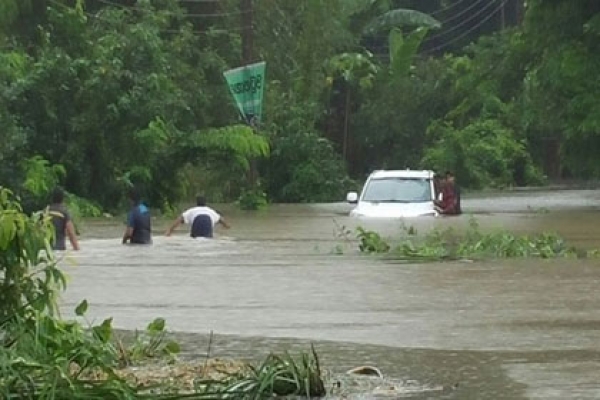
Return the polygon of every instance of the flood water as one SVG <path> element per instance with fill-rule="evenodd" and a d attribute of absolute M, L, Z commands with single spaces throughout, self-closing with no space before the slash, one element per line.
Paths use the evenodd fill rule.
<path fill-rule="evenodd" d="M 378 366 L 385 375 L 433 389 L 402 398 L 463 399 L 600 399 L 600 260 L 594 258 L 546 260 L 533 259 L 401 264 L 359 254 L 356 242 L 339 234 L 360 225 L 392 237 L 402 234 L 402 221 L 357 221 L 346 216 L 350 208 L 347 204 L 273 205 L 261 212 L 241 212 L 229 207 L 220 208 L 233 227 L 229 230 L 218 230 L 217 240 L 190 240 L 184 226 L 170 239 L 162 235 L 171 220 L 154 220 L 154 246 L 133 247 L 120 245 L 123 226 L 119 219 L 88 221 L 82 226 L 82 252 L 67 252 L 63 264 L 70 280 L 67 292 L 63 296 L 63 315 L 71 317 L 73 308 L 84 298 L 91 302 L 87 318 L 96 321 L 112 316 L 116 327 L 126 329 L 142 328 L 155 317 L 165 317 L 170 330 L 177 332 L 189 356 L 204 356 L 208 344 L 207 333 L 215 331 L 210 356 L 261 359 L 270 351 L 307 350 L 313 342 L 325 367 L 335 372 L 366 364 Z M 556 232 L 570 243 L 585 248 L 600 248 L 600 190 L 574 190 L 570 191 L 501 193 L 468 197 L 463 200 L 464 216 L 445 218 L 429 218 L 403 221 L 421 231 L 451 226 L 461 230 L 474 216 L 484 230 L 503 228 L 518 233 Z M 459 383 L 456 390 L 435 390 Z"/>

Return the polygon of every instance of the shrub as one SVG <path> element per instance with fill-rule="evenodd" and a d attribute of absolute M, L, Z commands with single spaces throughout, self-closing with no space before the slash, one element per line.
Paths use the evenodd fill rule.
<path fill-rule="evenodd" d="M 54 233 L 49 216 L 38 213 L 28 216 L 24 213 L 20 204 L 10 190 L 0 187 L 0 322 L 28 314 L 31 310 L 52 312 L 56 311 L 55 296 L 57 290 L 65 287 L 65 277 L 56 266 L 49 244 L 53 237 Z"/>
<path fill-rule="evenodd" d="M 523 142 L 517 139 L 512 131 L 504 126 L 497 120 L 490 119 L 476 121 L 468 125 L 463 129 L 456 129 L 448 124 L 433 124 L 429 134 L 438 138 L 433 147 L 426 150 L 422 162 L 422 166 L 440 171 L 449 170 L 454 170 L 462 185 L 474 188 L 495 187 L 502 187 L 509 186 L 521 181 L 526 184 L 537 183 L 541 180 L 541 175 L 534 166 Z"/>

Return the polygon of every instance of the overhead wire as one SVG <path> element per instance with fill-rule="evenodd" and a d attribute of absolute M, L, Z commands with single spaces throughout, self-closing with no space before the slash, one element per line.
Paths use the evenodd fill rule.
<path fill-rule="evenodd" d="M 426 38 L 426 41 L 429 41 L 435 38 L 443 36 L 468 22 L 481 13 L 482 11 L 488 8 L 497 0 L 493 0 L 469 18 L 465 20 L 459 21 L 458 25 L 451 25 L 449 29 L 444 30 L 445 25 L 454 20 L 460 17 L 465 14 L 483 1 L 486 0 L 476 0 L 475 2 L 470 4 L 464 9 L 459 11 L 448 18 L 444 20 L 439 21 L 442 28 L 439 32 L 434 35 Z M 369 37 L 376 38 L 388 38 L 388 35 L 373 35 Z M 465 0 L 460 0 L 454 4 L 460 4 Z M 452 7 L 447 7 L 448 10 Z"/>
<path fill-rule="evenodd" d="M 485 1 L 486 0 L 476 0 L 463 9 L 454 14 L 453 14 L 446 19 L 440 22 L 442 25 L 442 27 L 449 22 L 453 21 L 460 18 L 481 3 Z M 495 1 L 496 0 L 491 0 L 491 2 Z"/>
<path fill-rule="evenodd" d="M 458 0 L 450 5 L 439 9 L 432 12 L 430 15 L 434 16 L 445 12 L 454 8 L 465 1 L 467 0 Z M 191 0 L 186 0 L 189 1 L 193 1 Z M 179 1 L 183 1 L 185 0 L 181 0 Z"/>
<path fill-rule="evenodd" d="M 455 30 L 461 26 L 468 24 L 468 23 L 476 20 L 478 16 L 482 14 L 493 5 L 499 5 L 487 15 L 478 21 L 476 25 L 468 29 L 457 36 L 437 46 L 423 51 L 425 54 L 434 52 L 440 50 L 465 37 L 480 27 L 499 12 L 506 4 L 509 0 L 493 0 L 468 18 L 461 21 L 459 24 L 455 25 L 450 29 L 435 35 L 426 39 L 424 43 L 431 43 L 434 39 L 446 36 L 450 32 Z M 383 57 L 387 54 L 377 52 L 377 50 L 387 49 L 387 45 L 384 44 L 380 45 L 375 45 L 370 48 L 375 50 L 374 55 L 378 57 Z M 482 1 L 478 0 L 468 8 L 472 9 L 474 4 L 478 4 Z M 388 36 L 379 36 L 383 38 Z M 464 9 L 462 13 L 464 15 Z"/>
<path fill-rule="evenodd" d="M 500 5 L 482 19 L 474 26 L 452 39 L 438 46 L 423 51 L 423 53 L 432 53 L 442 49 L 453 43 L 454 43 L 461 39 L 465 37 L 480 27 L 499 12 L 506 4 L 509 0 L 500 0 Z"/>
<path fill-rule="evenodd" d="M 468 17 L 470 18 L 465 18 L 457 24 L 453 25 L 450 29 L 442 30 L 434 35 L 426 39 L 428 42 L 440 37 L 449 35 L 448 33 L 452 32 L 461 27 L 477 19 L 478 16 L 484 13 L 498 1 L 502 2 L 506 0 L 490 0 L 487 4 Z M 473 9 L 473 6 L 481 2 L 483 0 L 478 0 L 470 6 L 469 9 Z"/>
<path fill-rule="evenodd" d="M 447 36 L 448 34 L 469 23 L 476 20 L 478 16 L 482 14 L 492 6 L 496 4 L 500 4 L 499 7 L 491 11 L 491 14 L 484 17 L 484 23 L 488 21 L 495 14 L 504 7 L 508 0 L 490 0 L 490 2 L 485 5 L 467 18 L 464 19 L 457 24 L 448 29 L 426 38 L 425 43 L 432 42 L 433 40 Z M 484 0 L 477 0 L 468 7 L 452 17 L 447 19 L 443 23 L 454 19 L 458 16 L 463 15 L 468 11 L 474 8 L 478 4 Z M 453 43 L 458 40 L 467 35 L 475 29 L 483 24 L 479 24 L 473 28 L 449 41 L 449 43 Z M 382 49 L 387 48 L 387 45 L 383 44 L 381 45 L 377 45 L 371 46 L 377 49 Z M 387 38 L 387 35 L 378 35 L 373 38 Z M 440 46 L 443 47 L 444 43 Z"/>

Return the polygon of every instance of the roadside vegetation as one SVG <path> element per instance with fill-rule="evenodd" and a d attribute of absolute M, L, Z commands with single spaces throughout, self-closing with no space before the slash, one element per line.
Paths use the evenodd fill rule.
<path fill-rule="evenodd" d="M 468 228 L 463 232 L 458 232 L 451 227 L 444 230 L 436 229 L 420 236 L 414 227 L 403 227 L 403 235 L 400 239 L 387 240 L 377 232 L 358 227 L 355 233 L 358 243 L 359 250 L 364 253 L 384 255 L 386 259 L 413 262 L 441 261 L 443 260 L 516 258 L 521 257 L 553 258 L 564 257 L 596 257 L 600 255 L 597 250 L 582 250 L 569 245 L 558 235 L 547 233 L 543 233 L 532 235 L 519 235 L 503 230 L 497 230 L 489 232 L 482 232 L 475 218 L 471 218 Z M 345 228 L 344 234 L 347 239 L 352 232 Z"/>
<path fill-rule="evenodd" d="M 0 188 L 0 396 L 4 399 L 174 399 L 179 398 L 202 399 L 265 399 L 273 396 L 297 395 L 309 397 L 321 396 L 325 394 L 318 357 L 314 349 L 297 359 L 287 355 L 271 355 L 258 367 L 242 364 L 232 371 L 226 371 L 217 378 L 207 372 L 208 358 L 203 367 L 188 372 L 186 381 L 177 380 L 177 375 L 159 375 L 154 380 L 144 375 L 146 364 L 163 364 L 176 369 L 180 345 L 168 338 L 165 321 L 159 318 L 149 323 L 145 330 L 135 333 L 131 340 L 121 340 L 115 332 L 110 318 L 98 324 L 83 324 L 79 321 L 62 319 L 58 313 L 57 296 L 66 286 L 66 281 L 49 246 L 53 231 L 48 215 L 41 213 L 28 216 L 10 191 Z M 75 309 L 76 314 L 83 322 L 89 305 L 84 299 Z"/>

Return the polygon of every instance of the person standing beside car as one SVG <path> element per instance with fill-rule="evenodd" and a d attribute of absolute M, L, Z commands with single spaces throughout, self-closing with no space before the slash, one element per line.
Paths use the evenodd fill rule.
<path fill-rule="evenodd" d="M 454 192 L 454 214 L 458 215 L 462 213 L 461 206 L 461 193 L 460 188 L 456 182 L 456 180 L 455 176 L 451 171 L 447 171 L 446 174 L 446 180 L 451 186 Z"/>
<path fill-rule="evenodd" d="M 460 203 L 460 191 L 455 182 L 455 178 L 453 172 L 447 171 L 444 178 L 441 183 L 442 187 L 441 192 L 442 199 L 434 202 L 438 212 L 443 215 L 457 215 L 461 214 Z"/>

